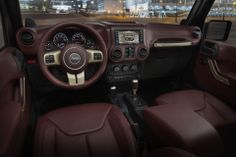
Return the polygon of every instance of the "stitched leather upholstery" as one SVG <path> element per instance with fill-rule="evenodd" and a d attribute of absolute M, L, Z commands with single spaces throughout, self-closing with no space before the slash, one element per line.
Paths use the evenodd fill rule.
<path fill-rule="evenodd" d="M 135 139 L 131 131 L 130 126 L 120 110 L 116 107 L 109 104 L 87 104 L 85 105 L 73 106 L 56 110 L 49 113 L 44 116 L 39 120 L 38 125 L 36 130 L 35 147 L 35 156 L 40 157 L 102 157 L 106 156 L 119 157 L 136 157 L 136 148 Z"/>
<path fill-rule="evenodd" d="M 35 157 L 138 157 L 136 146 L 136 142 L 128 122 L 120 110 L 116 107 L 110 104 L 100 103 L 95 104 L 87 104 L 69 107 L 56 110 L 49 113 L 40 118 L 36 129 L 35 144 L 34 150 L 35 154 Z M 145 157 L 195 157 L 195 156 L 182 150 L 174 148 L 165 148 L 154 150 Z"/>
<path fill-rule="evenodd" d="M 169 104 L 175 106 L 179 106 L 180 110 L 182 108 L 190 108 L 201 116 L 209 122 L 215 127 L 218 128 L 223 127 L 226 125 L 236 124 L 236 113 L 231 109 L 224 103 L 212 95 L 208 93 L 202 91 L 194 90 L 183 90 L 185 91 L 181 91 L 165 94 L 159 97 L 155 100 L 155 105 L 160 105 Z"/>

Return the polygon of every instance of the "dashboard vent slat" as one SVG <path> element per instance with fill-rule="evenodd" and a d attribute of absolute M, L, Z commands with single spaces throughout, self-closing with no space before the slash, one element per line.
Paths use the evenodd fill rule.
<path fill-rule="evenodd" d="M 22 44 L 27 45 L 32 45 L 34 42 L 34 37 L 32 33 L 27 31 L 23 32 L 21 34 L 21 40 Z"/>

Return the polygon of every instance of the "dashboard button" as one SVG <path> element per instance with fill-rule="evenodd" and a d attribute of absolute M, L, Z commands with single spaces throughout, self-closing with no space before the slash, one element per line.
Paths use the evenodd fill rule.
<path fill-rule="evenodd" d="M 94 56 L 94 60 L 101 60 L 102 59 L 102 55 L 99 53 L 95 53 Z"/>
<path fill-rule="evenodd" d="M 55 59 L 53 55 L 50 55 L 46 56 L 45 60 L 47 64 L 54 63 L 55 61 Z"/>
<path fill-rule="evenodd" d="M 125 58 L 133 58 L 135 53 L 135 48 L 133 47 L 126 47 L 125 50 Z"/>

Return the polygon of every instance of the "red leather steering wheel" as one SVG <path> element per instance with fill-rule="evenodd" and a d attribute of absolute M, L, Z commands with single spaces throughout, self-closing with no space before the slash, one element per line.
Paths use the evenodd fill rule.
<path fill-rule="evenodd" d="M 41 41 L 38 53 L 37 52 L 38 57 L 38 61 L 41 69 L 46 78 L 50 81 L 55 85 L 62 88 L 71 89 L 81 89 L 89 86 L 98 80 L 104 72 L 106 68 L 107 64 L 107 60 L 108 58 L 106 45 L 103 39 L 94 29 L 87 25 L 70 22 L 68 23 L 61 23 L 54 26 L 47 31 L 44 35 Z M 45 43 L 56 33 L 66 28 L 75 28 L 79 30 L 84 30 L 93 36 L 93 37 L 99 46 L 99 50 L 83 49 L 85 48 L 78 44 L 69 44 L 61 50 L 52 51 L 50 52 L 46 52 L 45 47 Z M 67 73 L 68 82 L 64 82 L 55 77 L 49 70 L 48 66 L 58 66 L 58 68 L 63 68 Z M 93 63 L 100 64 L 98 69 L 94 75 L 87 80 L 85 78 L 85 72 L 87 65 Z"/>

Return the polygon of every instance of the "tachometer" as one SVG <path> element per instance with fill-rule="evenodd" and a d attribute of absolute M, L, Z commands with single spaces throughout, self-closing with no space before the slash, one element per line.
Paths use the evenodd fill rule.
<path fill-rule="evenodd" d="M 66 34 L 59 32 L 61 33 L 56 33 L 58 34 L 54 35 L 53 39 L 53 43 L 59 48 L 63 48 L 67 45 L 65 44 L 68 44 L 68 36 L 67 38 Z"/>
<path fill-rule="evenodd" d="M 84 45 L 86 42 L 86 38 L 83 33 L 75 33 L 72 37 L 72 42 L 77 44 Z"/>

